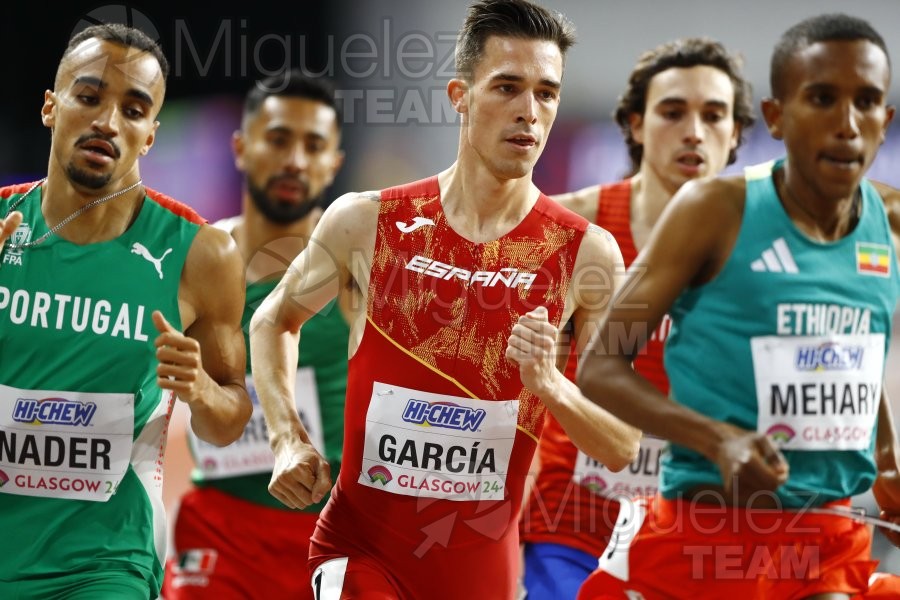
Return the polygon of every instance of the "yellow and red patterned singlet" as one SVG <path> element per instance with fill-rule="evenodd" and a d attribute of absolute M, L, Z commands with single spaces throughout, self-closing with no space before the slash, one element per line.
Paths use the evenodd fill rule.
<path fill-rule="evenodd" d="M 518 565 L 517 522 L 525 481 L 544 419 L 545 407 L 521 384 L 518 367 L 505 359 L 507 340 L 518 317 L 541 305 L 548 308 L 550 322 L 559 326 L 578 250 L 589 223 L 542 195 L 522 222 L 498 240 L 476 244 L 459 236 L 450 226 L 442 209 L 437 177 L 382 191 L 368 295 L 367 321 L 361 344 L 350 362 L 342 471 L 313 538 L 310 570 L 331 557 L 362 556 L 379 563 L 402 594 L 413 598 L 512 597 Z"/>

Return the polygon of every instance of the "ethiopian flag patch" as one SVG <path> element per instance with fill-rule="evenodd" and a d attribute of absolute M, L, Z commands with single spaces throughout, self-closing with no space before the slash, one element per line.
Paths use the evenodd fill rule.
<path fill-rule="evenodd" d="M 890 276 L 891 266 L 891 255 L 889 246 L 880 244 L 858 242 L 856 246 L 856 256 L 857 272 L 861 274 L 867 274 L 885 277 Z"/>

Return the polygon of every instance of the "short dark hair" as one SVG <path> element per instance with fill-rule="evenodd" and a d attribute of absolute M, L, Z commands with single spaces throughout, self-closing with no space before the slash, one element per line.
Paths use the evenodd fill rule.
<path fill-rule="evenodd" d="M 90 39 L 98 39 L 119 44 L 126 47 L 133 48 L 150 54 L 158 61 L 163 77 L 163 81 L 167 79 L 169 71 L 169 64 L 159 44 L 141 30 L 118 23 L 104 23 L 90 26 L 72 35 L 62 58 L 63 60 L 71 54 L 73 50 L 83 42 Z"/>
<path fill-rule="evenodd" d="M 789 28 L 781 37 L 774 49 L 770 66 L 770 84 L 772 93 L 775 98 L 782 98 L 785 91 L 783 82 L 789 61 L 798 51 L 818 42 L 867 40 L 877 46 L 884 52 L 890 69 L 890 56 L 883 38 L 866 20 L 840 13 L 820 15 L 806 19 Z"/>
<path fill-rule="evenodd" d="M 629 118 L 631 114 L 644 115 L 650 82 L 654 76 L 671 68 L 688 68 L 698 66 L 709 66 L 720 70 L 728 76 L 734 89 L 733 110 L 733 119 L 740 132 L 737 146 L 729 152 L 728 164 L 734 163 L 737 156 L 736 150 L 743 141 L 743 132 L 754 124 L 751 86 L 741 73 L 742 62 L 739 57 L 730 53 L 721 43 L 705 37 L 680 38 L 643 52 L 630 75 L 627 87 L 619 99 L 614 116 L 625 138 L 632 164 L 632 173 L 638 173 L 643 155 L 643 145 L 636 142 L 632 134 Z"/>
<path fill-rule="evenodd" d="M 563 16 L 525 0 L 482 0 L 470 6 L 462 28 L 459 33 L 457 41 L 455 55 L 457 75 L 470 81 L 488 38 L 494 36 L 552 41 L 558 46 L 564 60 L 567 51 L 575 42 L 574 26 Z"/>
<path fill-rule="evenodd" d="M 335 110 L 337 127 L 340 132 L 342 125 L 342 112 L 337 102 L 333 85 L 326 79 L 318 77 L 314 78 L 306 76 L 299 69 L 291 69 L 258 81 L 254 85 L 246 94 L 243 111 L 243 119 L 244 123 L 251 117 L 257 113 L 266 98 L 273 96 L 303 98 L 319 102 Z"/>

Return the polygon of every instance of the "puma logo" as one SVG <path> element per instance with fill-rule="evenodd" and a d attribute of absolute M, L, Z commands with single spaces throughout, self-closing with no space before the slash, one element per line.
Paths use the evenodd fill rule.
<path fill-rule="evenodd" d="M 140 243 L 134 243 L 131 249 L 131 253 L 136 254 L 153 264 L 161 280 L 163 279 L 162 262 L 168 254 L 172 252 L 172 248 L 167 249 L 160 258 L 154 258 L 145 246 Z"/>
<path fill-rule="evenodd" d="M 434 220 L 427 218 L 418 216 L 413 218 L 412 224 L 407 224 L 400 221 L 394 222 L 399 230 L 404 233 L 409 233 L 421 227 L 428 225 L 435 225 Z"/>

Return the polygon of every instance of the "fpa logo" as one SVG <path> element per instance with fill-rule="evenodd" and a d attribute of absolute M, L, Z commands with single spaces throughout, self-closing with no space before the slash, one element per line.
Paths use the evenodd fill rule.
<path fill-rule="evenodd" d="M 26 244 L 31 241 L 32 235 L 32 227 L 28 224 L 22 222 L 9 238 L 9 245 L 5 247 L 5 252 L 3 253 L 2 264 L 7 264 L 21 266 L 23 249 L 19 246 Z"/>

